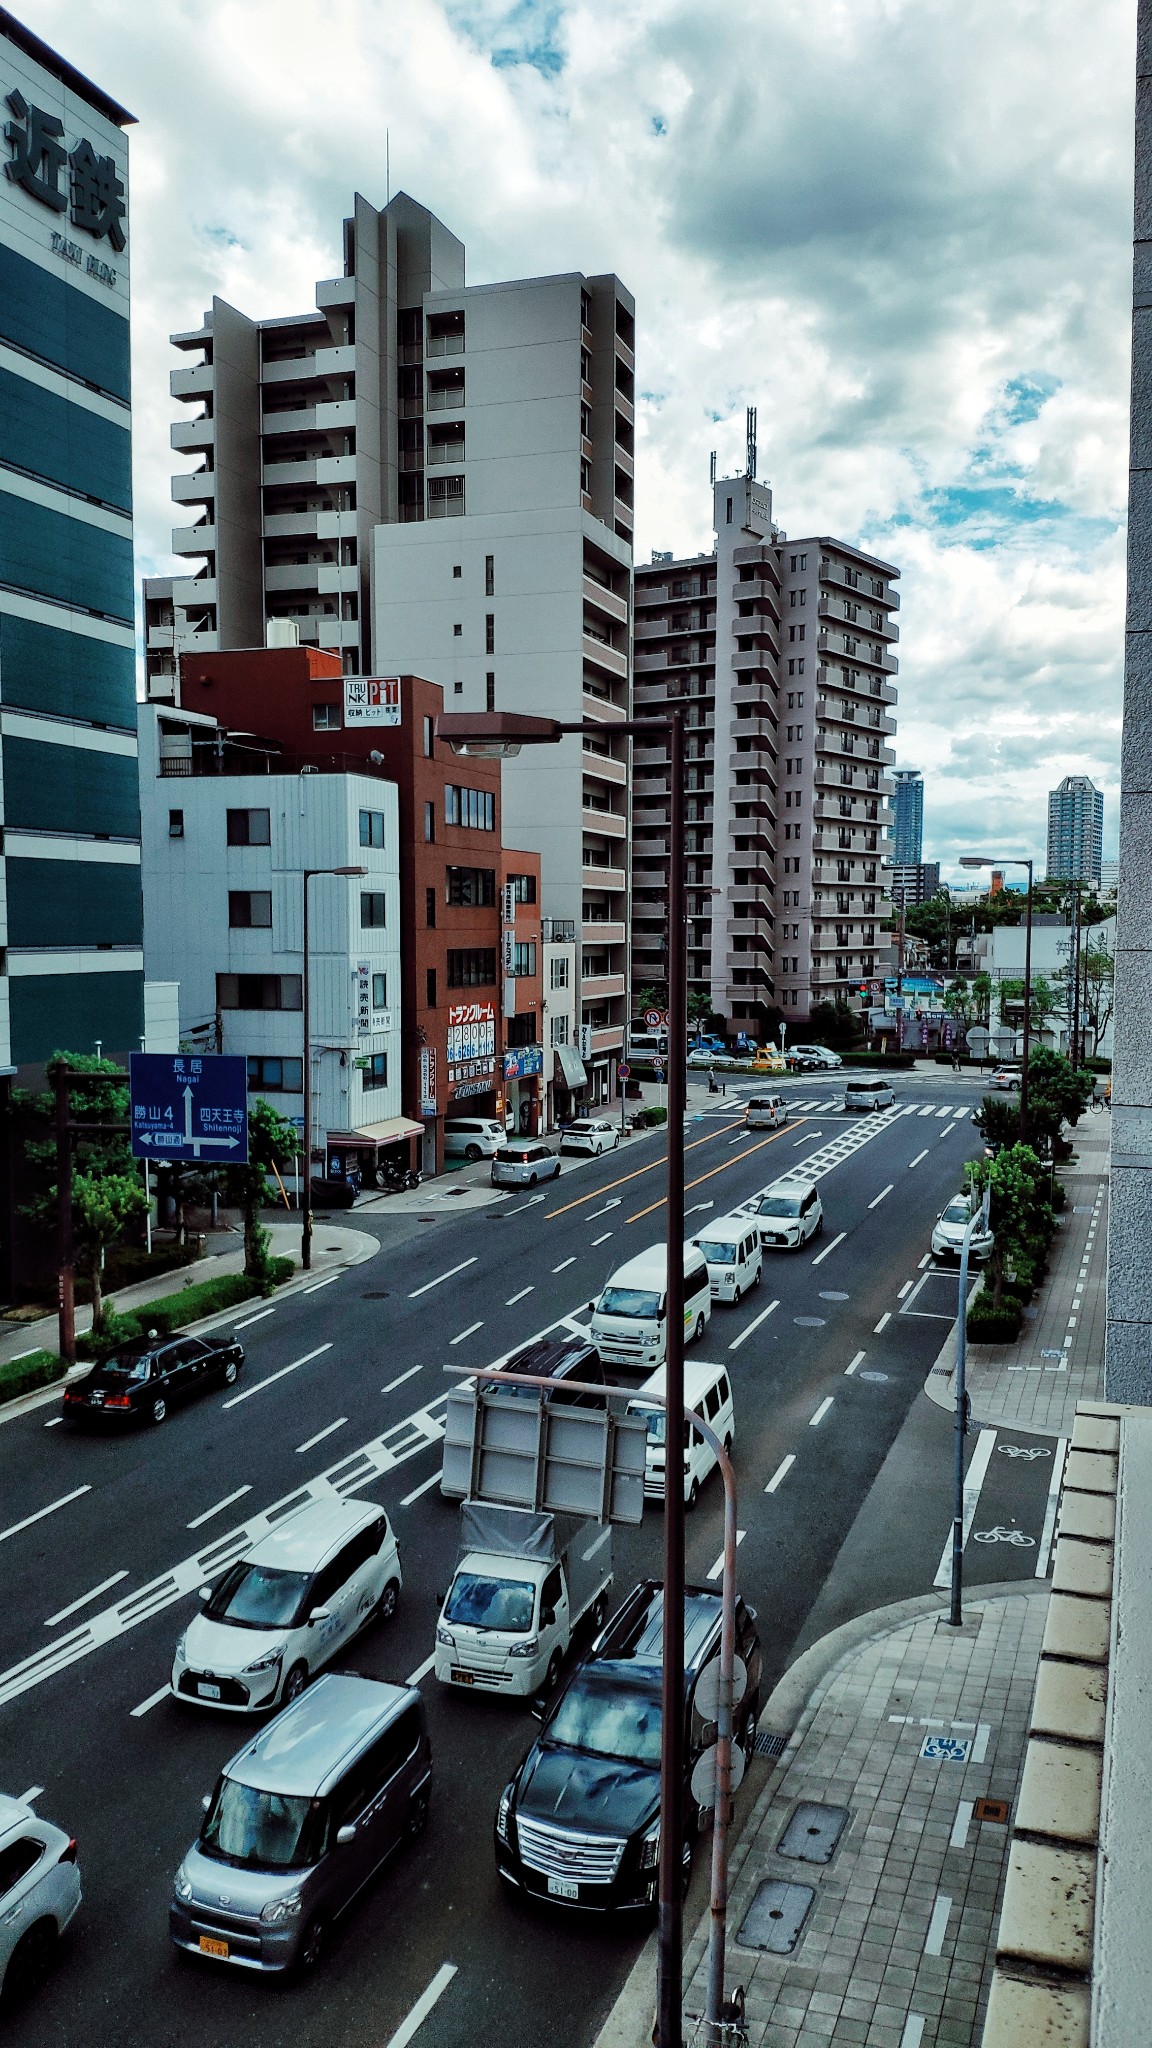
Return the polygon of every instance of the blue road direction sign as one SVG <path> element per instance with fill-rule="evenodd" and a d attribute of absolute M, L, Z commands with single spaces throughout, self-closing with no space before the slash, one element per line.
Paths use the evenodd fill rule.
<path fill-rule="evenodd" d="M 130 1054 L 130 1094 L 131 1148 L 134 1156 L 159 1162 L 195 1161 L 204 1164 L 243 1164 L 248 1160 L 247 1061 L 242 1055 Z"/>

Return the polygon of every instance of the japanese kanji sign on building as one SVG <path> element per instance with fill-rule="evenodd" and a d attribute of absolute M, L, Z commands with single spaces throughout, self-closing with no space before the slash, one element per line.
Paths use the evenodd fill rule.
<path fill-rule="evenodd" d="M 100 154 L 87 137 L 79 136 L 69 144 L 61 117 L 30 102 L 18 86 L 7 93 L 5 102 L 10 114 L 2 130 L 10 154 L 4 166 L 5 178 L 57 217 L 66 216 L 71 227 L 97 243 L 104 242 L 115 255 L 123 254 L 127 244 L 127 216 L 125 186 L 114 157 Z M 52 236 L 53 252 L 99 281 L 115 287 L 118 275 L 112 266 L 59 231 Z"/>
<path fill-rule="evenodd" d="M 197 1161 L 203 1164 L 244 1164 L 248 1158 L 247 1097 L 247 1061 L 242 1055 L 130 1054 L 130 1101 L 131 1147 L 134 1156 L 162 1162 Z"/>
<path fill-rule="evenodd" d="M 365 725 L 399 726 L 401 722 L 400 677 L 377 678 L 347 676 L 344 681 L 344 718 L 346 726 Z"/>

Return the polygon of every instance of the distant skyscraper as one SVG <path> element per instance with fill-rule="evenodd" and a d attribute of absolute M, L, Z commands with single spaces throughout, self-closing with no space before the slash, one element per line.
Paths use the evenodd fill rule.
<path fill-rule="evenodd" d="M 896 865 L 913 865 L 921 863 L 923 832 L 923 783 L 921 771 L 914 769 L 897 769 L 893 771 L 895 789 L 892 801 L 894 813 L 892 860 Z"/>
<path fill-rule="evenodd" d="M 1048 814 L 1047 879 L 1051 881 L 1079 881 L 1099 885 L 1101 874 L 1103 812 L 1103 795 L 1087 776 L 1068 776 L 1049 795 Z"/>

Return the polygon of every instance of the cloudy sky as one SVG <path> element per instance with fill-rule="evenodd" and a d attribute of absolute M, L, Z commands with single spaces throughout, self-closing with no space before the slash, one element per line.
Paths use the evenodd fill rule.
<path fill-rule="evenodd" d="M 314 281 L 340 271 L 340 223 L 355 188 L 383 204 L 389 132 L 392 181 L 435 210 L 467 244 L 469 282 L 574 269 L 618 272 L 638 298 L 638 552 L 709 548 L 708 453 L 716 448 L 722 473 L 741 467 L 745 405 L 759 406 L 760 467 L 787 531 L 838 533 L 882 554 L 903 570 L 899 761 L 926 772 L 926 851 L 950 864 L 961 847 L 1043 852 L 1046 790 L 1067 772 L 1089 772 L 1106 790 L 1106 851 L 1114 850 L 1122 642 L 1134 19 L 1133 0 L 157 0 L 15 0 L 21 17 L 139 115 L 132 143 L 138 566 L 143 574 L 169 568 L 168 331 L 196 325 L 214 290 L 257 317 L 310 307 Z"/>

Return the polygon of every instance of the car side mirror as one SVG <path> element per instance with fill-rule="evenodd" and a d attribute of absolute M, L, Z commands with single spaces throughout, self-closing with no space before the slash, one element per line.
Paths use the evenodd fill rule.
<path fill-rule="evenodd" d="M 594 1301 L 588 1301 L 587 1307 L 589 1312 L 594 1312 L 596 1305 Z"/>
<path fill-rule="evenodd" d="M 541 1696 L 537 1696 L 532 1699 L 530 1710 L 533 1718 L 542 1722 L 545 1715 L 545 1701 Z"/>
<path fill-rule="evenodd" d="M 203 1795 L 201 1802 L 201 1807 L 203 1812 L 207 1813 L 211 1805 L 211 1795 Z"/>
<path fill-rule="evenodd" d="M 545 1627 L 554 1625 L 556 1621 L 556 1611 L 551 1605 L 543 1609 L 541 1615 L 541 1625 Z"/>
<path fill-rule="evenodd" d="M 202 1585 L 197 1592 L 197 1598 L 201 1605 L 207 1605 L 210 1601 L 213 1595 L 213 1587 L 206 1585 Z"/>
<path fill-rule="evenodd" d="M 309 1625 L 317 1625 L 329 1619 L 331 1612 L 330 1608 L 324 1604 L 313 1609 L 309 1616 Z"/>
<path fill-rule="evenodd" d="M 339 1828 L 336 1835 L 336 1846 L 348 1846 L 354 1843 L 356 1839 L 356 1829 L 354 1825 L 346 1824 Z"/>

